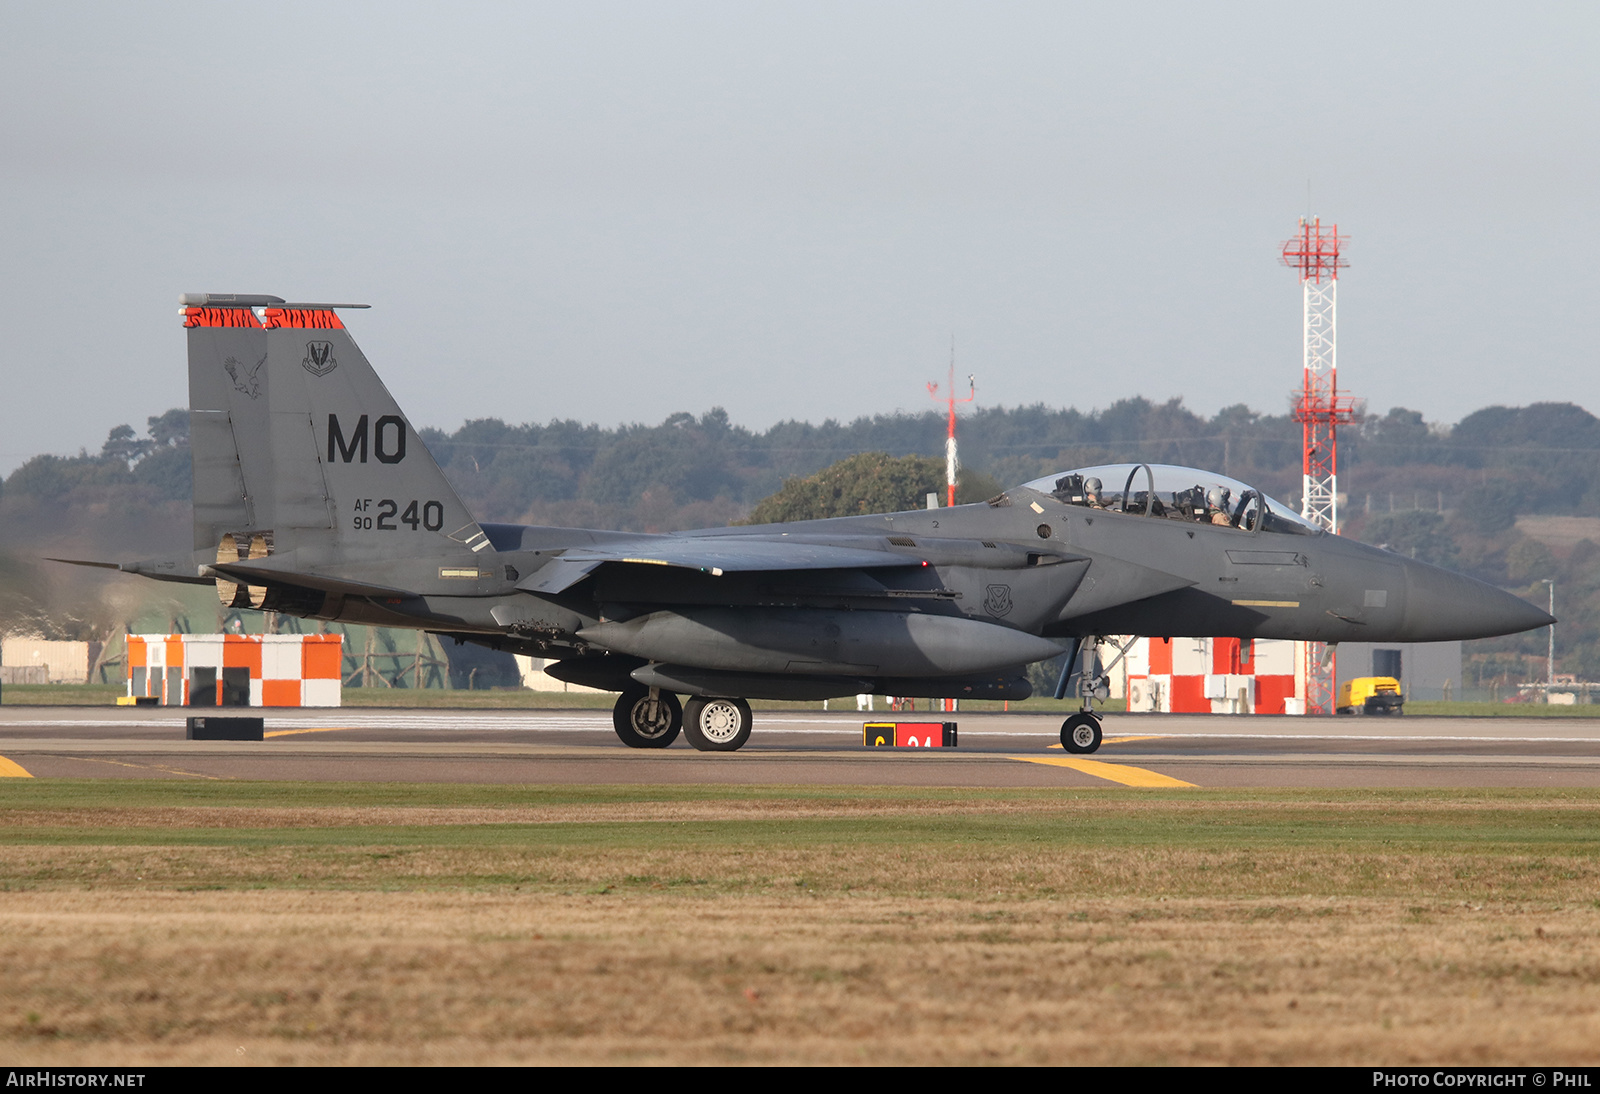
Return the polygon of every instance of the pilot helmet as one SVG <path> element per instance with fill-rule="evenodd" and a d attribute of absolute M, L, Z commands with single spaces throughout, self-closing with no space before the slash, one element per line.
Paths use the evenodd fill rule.
<path fill-rule="evenodd" d="M 1084 482 L 1084 488 L 1087 495 L 1094 496 L 1098 496 L 1102 489 L 1102 483 L 1100 479 L 1095 477 L 1089 477 Z"/>
<path fill-rule="evenodd" d="M 1217 509 L 1225 509 L 1230 498 L 1231 492 L 1228 488 L 1214 485 L 1206 492 L 1206 499 L 1208 506 Z"/>

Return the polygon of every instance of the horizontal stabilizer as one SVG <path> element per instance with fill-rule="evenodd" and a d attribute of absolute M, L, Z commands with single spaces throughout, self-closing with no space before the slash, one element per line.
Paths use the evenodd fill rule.
<path fill-rule="evenodd" d="M 86 560 L 46 557 L 45 561 L 52 561 L 60 563 L 78 566 L 109 569 L 121 571 L 123 568 L 123 564 Z"/>
<path fill-rule="evenodd" d="M 160 558 L 127 563 L 117 563 L 49 557 L 45 560 L 66 564 L 94 568 L 109 569 L 159 580 L 202 585 L 213 585 L 213 578 L 200 575 L 190 558 Z"/>

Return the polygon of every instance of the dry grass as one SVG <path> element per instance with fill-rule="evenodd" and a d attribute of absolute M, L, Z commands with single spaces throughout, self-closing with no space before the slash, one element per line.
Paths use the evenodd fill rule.
<path fill-rule="evenodd" d="M 813 896 L 792 894 L 709 899 L 680 894 L 356 893 L 12 893 L 0 898 L 5 985 L 0 1041 L 9 1060 L 27 1064 L 608 1062 L 1011 1063 L 1593 1063 L 1600 1054 L 1600 976 L 1595 909 L 1402 901 L 1052 900 L 1018 903 Z"/>
<path fill-rule="evenodd" d="M 439 791 L 429 806 L 338 804 L 385 797 L 367 787 L 306 788 L 295 806 L 260 805 L 258 788 L 204 789 L 215 805 L 175 804 L 167 786 L 121 787 L 113 808 L 63 808 L 48 785 L 0 794 L 0 1052 L 14 1064 L 309 1063 L 1066 1063 L 1595 1064 L 1600 1056 L 1600 794 L 1156 795 L 1127 791 L 1072 795 L 921 792 L 917 795 L 674 790 L 672 801 L 618 800 L 610 788 L 557 801 L 529 792 L 493 807 L 482 788 Z"/>
<path fill-rule="evenodd" d="M 799 889 L 818 896 L 847 896 L 905 900 L 950 899 L 984 903 L 1071 899 L 1314 899 L 1439 900 L 1472 903 L 1538 900 L 1541 906 L 1592 904 L 1600 888 L 1600 869 L 1591 857 L 1565 854 L 1526 856 L 1462 854 L 1443 856 L 1369 851 L 1204 851 L 1153 847 L 1046 850 L 984 844 L 903 846 L 864 843 L 789 847 L 624 848 L 556 843 L 540 846 L 418 846 L 378 842 L 335 846 L 12 846 L 0 848 L 0 895 L 84 887 L 116 890 L 291 889 L 441 892 L 462 889 L 514 889 L 553 895 L 688 889 L 708 898 L 760 898 Z"/>

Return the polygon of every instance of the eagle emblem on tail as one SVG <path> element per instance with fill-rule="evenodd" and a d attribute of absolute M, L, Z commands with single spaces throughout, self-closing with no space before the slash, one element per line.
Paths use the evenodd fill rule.
<path fill-rule="evenodd" d="M 264 354 L 255 365 L 246 370 L 238 358 L 230 356 L 223 362 L 223 366 L 233 382 L 234 388 L 253 400 L 261 394 L 259 373 L 267 358 Z"/>

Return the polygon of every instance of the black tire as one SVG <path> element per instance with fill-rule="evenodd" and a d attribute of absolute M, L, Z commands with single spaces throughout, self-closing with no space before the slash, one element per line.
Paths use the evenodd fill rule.
<path fill-rule="evenodd" d="M 1068 752 L 1079 754 L 1091 754 L 1098 750 L 1102 742 L 1103 736 L 1100 720 L 1091 713 L 1081 712 L 1069 717 L 1063 722 L 1060 735 L 1063 748 Z"/>
<path fill-rule="evenodd" d="M 635 748 L 666 748 L 676 740 L 683 726 L 682 706 L 676 696 L 669 692 L 659 691 L 653 701 L 649 689 L 641 686 L 623 691 L 613 710 L 614 727 L 618 737 L 627 746 Z"/>
<path fill-rule="evenodd" d="M 748 702 L 740 698 L 697 697 L 690 699 L 685 709 L 683 721 L 685 737 L 694 748 L 703 751 L 736 751 L 748 741 L 752 730 L 753 718 Z"/>

